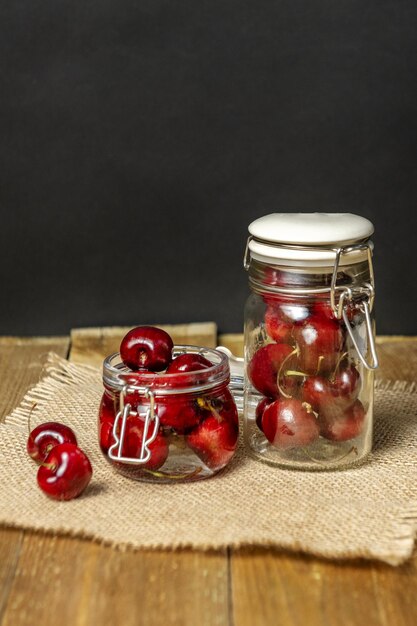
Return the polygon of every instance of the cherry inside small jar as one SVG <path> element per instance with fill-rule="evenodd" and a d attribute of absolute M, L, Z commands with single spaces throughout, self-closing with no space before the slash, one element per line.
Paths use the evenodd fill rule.
<path fill-rule="evenodd" d="M 119 353 L 109 356 L 103 363 L 103 383 L 105 388 L 99 410 L 98 429 L 100 447 L 104 455 L 117 471 L 133 479 L 145 481 L 169 483 L 202 479 L 214 475 L 227 465 L 235 453 L 238 436 L 238 415 L 234 400 L 228 388 L 230 373 L 227 357 L 217 350 L 181 345 L 174 346 L 173 358 L 183 354 L 200 354 L 211 362 L 212 366 L 197 371 L 168 374 L 132 371 L 123 364 Z M 152 398 L 143 390 L 148 390 L 154 398 L 153 414 L 158 419 L 149 419 L 149 431 L 146 430 L 146 414 L 151 410 Z M 143 440 L 148 441 L 149 458 L 143 462 Z M 121 413 L 127 407 L 127 413 L 124 425 Z"/>

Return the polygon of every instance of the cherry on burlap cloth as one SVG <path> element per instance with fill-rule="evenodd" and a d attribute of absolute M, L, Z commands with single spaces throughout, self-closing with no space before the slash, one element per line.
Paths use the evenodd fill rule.
<path fill-rule="evenodd" d="M 308 553 L 327 558 L 375 558 L 396 566 L 412 555 L 417 519 L 417 390 L 415 384 L 398 382 L 378 384 L 376 392 L 375 442 L 369 462 L 350 470 L 330 472 L 299 472 L 270 467 L 247 456 L 241 447 L 228 468 L 212 479 L 184 484 L 150 484 L 132 481 L 117 474 L 103 458 L 97 443 L 97 411 L 102 392 L 101 371 L 92 367 L 70 363 L 54 355 L 49 355 L 44 379 L 27 394 L 21 405 L 0 426 L 0 524 L 92 539 L 102 543 L 127 548 L 178 548 L 187 546 L 202 549 L 260 545 Z M 49 500 L 36 486 L 36 466 L 26 454 L 29 411 L 37 402 L 30 419 L 32 425 L 51 420 L 60 421 L 72 427 L 77 435 L 80 447 L 86 451 L 93 465 L 94 475 L 89 487 L 80 498 L 67 502 Z"/>

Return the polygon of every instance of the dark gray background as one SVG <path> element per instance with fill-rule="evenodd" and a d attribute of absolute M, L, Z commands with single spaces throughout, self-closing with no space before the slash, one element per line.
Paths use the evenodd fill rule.
<path fill-rule="evenodd" d="M 87 0 L 70 3 L 57 0 L 4 0 L 0 5 L 0 131 L 1 287 L 0 334 L 48 334 L 66 332 L 73 326 L 200 321 L 214 319 L 222 331 L 240 331 L 247 286 L 241 263 L 249 221 L 273 210 L 351 211 L 366 216 L 375 223 L 376 262 L 379 333 L 416 333 L 415 215 L 417 196 L 417 3 L 413 0 L 320 0 L 211 0 L 203 3 L 195 0 Z"/>

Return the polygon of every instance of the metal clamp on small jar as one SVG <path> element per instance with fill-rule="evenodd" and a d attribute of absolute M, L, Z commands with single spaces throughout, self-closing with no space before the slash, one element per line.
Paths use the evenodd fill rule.
<path fill-rule="evenodd" d="M 108 456 L 110 460 L 135 465 L 143 465 L 148 463 L 151 457 L 151 451 L 149 447 L 157 437 L 159 429 L 159 419 L 155 412 L 155 397 L 153 392 L 147 387 L 140 387 L 132 385 L 125 385 L 120 394 L 120 408 L 117 414 L 113 425 L 112 434 L 114 442 L 108 450 Z M 123 450 L 125 442 L 126 430 L 128 427 L 128 421 L 130 417 L 137 417 L 142 418 L 143 430 L 139 448 L 139 452 L 137 456 L 123 456 Z M 141 414 L 133 410 L 132 405 L 125 400 L 129 393 L 143 395 L 145 399 L 149 399 L 149 407 L 146 412 Z M 152 425 L 152 430 L 150 434 L 149 431 Z"/>
<path fill-rule="evenodd" d="M 160 482 L 195 480 L 211 476 L 225 467 L 234 454 L 237 445 L 238 431 L 238 418 L 236 406 L 228 387 L 230 380 L 230 372 L 227 356 L 216 350 L 191 346 L 174 346 L 173 357 L 185 354 L 199 354 L 213 365 L 197 371 L 170 373 L 158 373 L 146 371 L 132 371 L 122 362 L 119 352 L 106 358 L 103 365 L 103 382 L 105 389 L 100 406 L 98 427 L 100 447 L 106 458 L 117 471 L 133 479 Z"/>
<path fill-rule="evenodd" d="M 281 466 L 312 470 L 339 468 L 361 462 L 371 450 L 373 411 L 373 372 L 378 366 L 374 337 L 373 309 L 375 293 L 372 259 L 372 224 L 364 218 L 349 214 L 312 214 L 274 214 L 258 219 L 249 226 L 250 235 L 245 252 L 244 265 L 249 274 L 249 282 L 252 293 L 245 308 L 245 366 L 244 435 L 247 446 L 258 458 Z"/>

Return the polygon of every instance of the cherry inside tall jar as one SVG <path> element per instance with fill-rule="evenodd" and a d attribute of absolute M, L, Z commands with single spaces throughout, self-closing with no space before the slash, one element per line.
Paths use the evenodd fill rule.
<path fill-rule="evenodd" d="M 251 291 L 245 307 L 245 360 L 244 437 L 246 446 L 252 454 L 268 463 L 290 468 L 310 470 L 338 469 L 363 462 L 371 450 L 372 442 L 374 371 L 378 365 L 374 341 L 374 279 L 372 265 L 372 241 L 373 225 L 365 218 L 350 214 L 296 213 L 292 214 L 276 213 L 258 219 L 249 226 L 249 236 L 245 257 Z"/>

